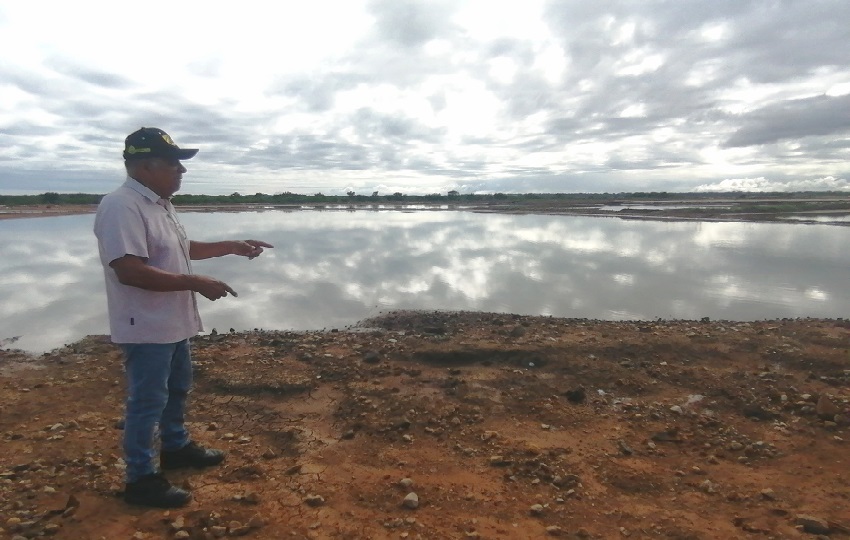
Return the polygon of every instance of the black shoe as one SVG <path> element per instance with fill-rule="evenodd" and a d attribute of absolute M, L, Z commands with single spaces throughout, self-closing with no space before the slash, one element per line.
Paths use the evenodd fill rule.
<path fill-rule="evenodd" d="M 184 506 L 193 498 L 190 492 L 171 485 L 160 472 L 146 475 L 131 483 L 127 483 L 124 494 L 124 501 L 129 504 L 163 508 L 175 508 Z"/>
<path fill-rule="evenodd" d="M 207 449 L 191 441 L 181 449 L 174 451 L 162 451 L 160 457 L 160 464 L 162 469 L 174 469 L 191 467 L 200 468 L 217 465 L 223 461 L 225 456 L 224 451 L 212 449 Z"/>

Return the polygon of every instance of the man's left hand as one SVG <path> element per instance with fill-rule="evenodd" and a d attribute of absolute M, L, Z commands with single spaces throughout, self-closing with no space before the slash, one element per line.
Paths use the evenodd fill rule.
<path fill-rule="evenodd" d="M 232 253 L 236 255 L 244 256 L 252 259 L 260 255 L 264 250 L 264 248 L 273 248 L 274 246 L 266 242 L 255 240 L 244 240 L 242 241 L 233 241 L 232 245 L 233 249 Z"/>

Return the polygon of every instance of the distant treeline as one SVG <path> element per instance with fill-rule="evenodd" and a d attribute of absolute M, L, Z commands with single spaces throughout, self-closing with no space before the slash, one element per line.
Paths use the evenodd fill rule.
<path fill-rule="evenodd" d="M 412 204 L 423 203 L 456 203 L 481 204 L 497 202 L 508 203 L 544 202 L 548 200 L 607 203 L 642 200 L 647 201 L 714 200 L 718 199 L 742 201 L 754 199 L 822 198 L 827 197 L 850 198 L 850 193 L 837 191 L 819 192 L 729 192 L 711 193 L 655 192 L 591 193 L 462 194 L 456 191 L 451 191 L 446 194 L 410 195 L 399 192 L 388 194 L 373 193 L 367 196 L 350 191 L 346 195 L 300 194 L 288 192 L 273 194 L 256 193 L 252 195 L 244 195 L 237 192 L 229 195 L 200 195 L 182 194 L 174 196 L 173 203 L 180 205 L 265 204 L 325 204 L 378 203 L 383 201 Z M 93 205 L 99 203 L 103 195 L 79 193 L 62 194 L 51 191 L 36 195 L 0 195 L 0 205 L 10 206 L 31 205 Z"/>

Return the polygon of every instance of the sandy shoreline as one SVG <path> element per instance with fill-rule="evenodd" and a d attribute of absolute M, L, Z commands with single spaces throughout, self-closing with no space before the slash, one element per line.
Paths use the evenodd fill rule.
<path fill-rule="evenodd" d="M 241 203 L 237 204 L 177 205 L 179 212 L 259 212 L 309 210 L 338 211 L 412 210 L 417 211 L 467 211 L 479 213 L 510 214 L 530 214 L 599 217 L 612 217 L 624 219 L 668 221 L 743 222 L 779 222 L 799 224 L 826 223 L 842 226 L 850 226 L 850 208 L 806 210 L 800 208 L 784 211 L 743 211 L 734 207 L 722 211 L 705 209 L 706 205 L 710 206 L 720 201 L 709 200 L 678 201 L 678 205 L 670 202 L 633 200 L 621 202 L 636 208 L 616 210 L 602 210 L 603 203 L 590 204 L 583 202 L 579 204 L 573 200 L 552 200 L 512 203 L 445 204 L 435 203 L 398 203 L 392 202 L 372 203 L 270 204 Z M 85 214 L 95 213 L 98 205 L 30 205 L 26 206 L 0 206 L 0 220 Z M 832 202 L 819 199 L 790 199 L 746 200 L 747 203 L 770 203 L 795 205 L 816 202 Z"/>
<path fill-rule="evenodd" d="M 93 213 L 97 210 L 96 205 L 36 205 L 34 206 L 22 206 L 0 207 L 0 220 L 9 219 L 17 219 L 39 217 L 73 215 Z"/>

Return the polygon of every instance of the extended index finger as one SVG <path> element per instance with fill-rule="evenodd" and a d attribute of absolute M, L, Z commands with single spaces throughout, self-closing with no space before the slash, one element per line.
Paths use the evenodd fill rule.
<path fill-rule="evenodd" d="M 260 247 L 273 248 L 274 246 L 266 242 L 254 240 L 246 240 L 246 242 L 254 246 L 255 247 Z"/>
<path fill-rule="evenodd" d="M 224 287 L 226 291 L 230 294 L 235 297 L 238 297 L 238 293 L 229 286 L 225 284 Z"/>

